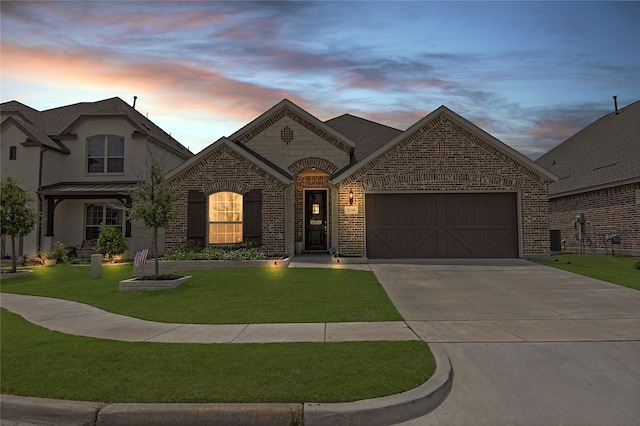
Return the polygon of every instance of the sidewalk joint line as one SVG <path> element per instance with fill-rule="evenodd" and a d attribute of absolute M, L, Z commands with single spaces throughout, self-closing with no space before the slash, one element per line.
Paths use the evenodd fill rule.
<path fill-rule="evenodd" d="M 229 342 L 230 343 L 234 343 L 243 333 L 249 326 L 251 324 L 244 324 L 244 327 L 239 331 L 237 335 L 232 338 Z"/>
<path fill-rule="evenodd" d="M 187 324 L 177 324 L 176 327 L 174 327 L 165 331 L 159 333 L 148 338 L 143 340 L 143 341 L 147 342 L 151 340 L 151 339 L 155 339 L 157 337 L 176 330 L 185 326 Z M 164 323 L 167 324 L 169 323 Z"/>

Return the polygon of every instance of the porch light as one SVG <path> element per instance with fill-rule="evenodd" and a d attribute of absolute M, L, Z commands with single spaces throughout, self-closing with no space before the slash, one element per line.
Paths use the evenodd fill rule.
<path fill-rule="evenodd" d="M 349 204 L 352 205 L 353 205 L 354 199 L 354 195 L 353 190 L 350 190 L 349 193 Z"/>

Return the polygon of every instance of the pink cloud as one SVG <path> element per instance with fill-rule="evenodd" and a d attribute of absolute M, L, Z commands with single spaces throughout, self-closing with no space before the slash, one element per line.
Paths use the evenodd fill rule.
<path fill-rule="evenodd" d="M 235 120 L 247 121 L 257 116 L 285 97 L 296 103 L 303 101 L 290 93 L 232 79 L 211 69 L 200 68 L 194 65 L 166 62 L 125 62 L 116 57 L 103 56 L 98 52 L 77 52 L 71 53 L 49 49 L 18 46 L 9 42 L 2 42 L 3 59 L 2 64 L 3 77 L 46 85 L 68 87 L 72 90 L 84 87 L 88 89 L 99 87 L 103 90 L 112 90 L 115 95 L 122 92 L 152 97 L 173 109 L 225 117 Z"/>

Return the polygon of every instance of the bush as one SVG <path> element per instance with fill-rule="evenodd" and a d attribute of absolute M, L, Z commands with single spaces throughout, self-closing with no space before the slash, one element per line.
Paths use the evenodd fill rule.
<path fill-rule="evenodd" d="M 127 248 L 125 240 L 120 229 L 116 227 L 102 227 L 99 235 L 97 241 L 96 251 L 107 256 L 107 258 L 113 262 L 115 262 L 115 256 L 121 255 Z"/>
<path fill-rule="evenodd" d="M 640 260 L 636 261 L 635 261 L 633 265 L 634 268 L 640 270 Z"/>
<path fill-rule="evenodd" d="M 261 260 L 266 258 L 263 253 L 259 251 L 254 248 L 242 248 L 240 249 L 229 252 L 226 252 L 223 257 L 223 260 L 230 260 L 234 261 L 245 260 Z"/>
<path fill-rule="evenodd" d="M 53 249 L 51 253 L 51 258 L 56 260 L 59 264 L 65 263 L 69 260 L 68 259 L 65 247 L 61 242 L 56 242 Z"/>
<path fill-rule="evenodd" d="M 264 254 L 255 248 L 244 248 L 228 251 L 220 248 L 212 247 L 206 247 L 205 249 L 198 251 L 193 251 L 188 248 L 183 246 L 172 254 L 166 255 L 164 258 L 168 260 L 229 260 L 233 261 L 246 260 L 262 260 L 266 258 Z"/>

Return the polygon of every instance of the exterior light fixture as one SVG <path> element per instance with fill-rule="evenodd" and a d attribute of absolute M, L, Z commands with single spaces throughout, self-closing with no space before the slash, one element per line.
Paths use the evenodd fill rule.
<path fill-rule="evenodd" d="M 354 199 L 354 195 L 353 190 L 350 190 L 349 193 L 349 204 L 352 205 L 353 205 Z"/>

